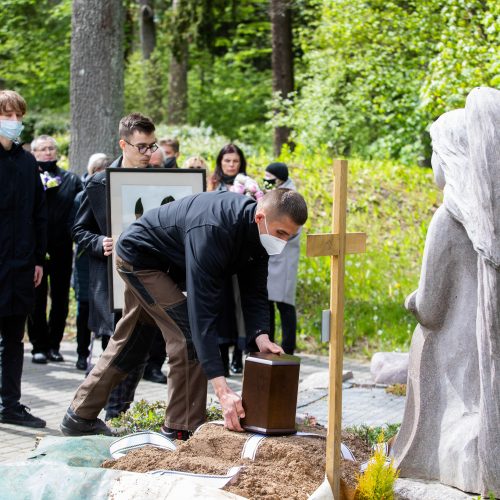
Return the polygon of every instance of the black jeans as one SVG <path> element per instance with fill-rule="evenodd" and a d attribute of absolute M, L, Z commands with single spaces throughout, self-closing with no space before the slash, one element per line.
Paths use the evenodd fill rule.
<path fill-rule="evenodd" d="M 91 338 L 91 332 L 88 327 L 89 307 L 89 301 L 78 301 L 77 304 L 76 327 L 77 327 L 77 354 L 80 356 L 89 357 L 89 349 Z"/>
<path fill-rule="evenodd" d="M 274 303 L 277 307 L 280 315 L 282 330 L 282 347 L 286 354 L 293 354 L 296 346 L 296 336 L 297 322 L 295 306 L 293 305 L 282 302 L 276 302 L 269 301 L 270 309 L 270 339 L 274 342 L 275 330 L 275 312 Z"/>
<path fill-rule="evenodd" d="M 16 407 L 19 403 L 21 395 L 21 381 L 23 366 L 23 358 L 24 354 L 23 343 L 24 330 L 26 319 L 26 315 L 9 316 L 0 317 L 0 362 L 1 368 L 0 389 L 0 393 L 3 409 L 11 409 Z"/>
<path fill-rule="evenodd" d="M 42 281 L 36 289 L 36 299 L 34 313 L 28 317 L 28 333 L 30 341 L 33 345 L 32 353 L 47 352 L 50 348 L 59 351 L 61 341 L 63 337 L 68 312 L 70 281 L 72 269 L 72 243 L 49 248 L 50 260 L 45 262 Z M 47 322 L 47 298 L 50 287 L 51 308 Z"/>

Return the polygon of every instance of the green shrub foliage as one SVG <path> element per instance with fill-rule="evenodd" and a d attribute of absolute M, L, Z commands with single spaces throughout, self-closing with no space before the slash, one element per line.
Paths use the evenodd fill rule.
<path fill-rule="evenodd" d="M 429 155 L 428 125 L 444 111 L 463 105 L 466 94 L 476 85 L 500 86 L 500 52 L 498 42 L 500 34 L 500 5 L 495 0 L 391 0 L 326 0 L 323 4 L 322 21 L 305 51 L 306 69 L 298 74 L 299 90 L 294 102 L 282 101 L 282 114 L 277 117 L 276 123 L 286 122 L 293 125 L 297 142 L 316 147 L 325 144 L 336 154 L 383 158 L 400 158 L 404 160 L 427 162 Z"/>

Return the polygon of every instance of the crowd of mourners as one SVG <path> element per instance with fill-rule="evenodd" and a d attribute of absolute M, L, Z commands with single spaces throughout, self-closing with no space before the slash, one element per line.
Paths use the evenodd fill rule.
<path fill-rule="evenodd" d="M 269 163 L 258 182 L 247 176 L 247 162 L 243 151 L 233 143 L 225 145 L 218 153 L 213 171 L 209 174 L 207 162 L 201 156 L 190 156 L 179 166 L 180 150 L 177 138 L 155 138 L 155 126 L 149 118 L 138 113 L 125 116 L 119 123 L 119 143 L 122 153 L 116 160 L 97 150 L 88 160 L 86 173 L 81 177 L 61 167 L 57 141 L 49 135 L 36 136 L 28 146 L 19 141 L 27 103 L 15 91 L 1 90 L 0 95 L 0 269 L 1 422 L 43 428 L 46 422 L 35 416 L 21 402 L 21 384 L 23 360 L 23 339 L 26 330 L 32 347 L 32 362 L 38 364 L 64 362 L 61 347 L 67 321 L 71 288 L 73 288 L 77 305 L 76 322 L 76 368 L 88 375 L 92 367 L 92 346 L 97 338 L 105 351 L 122 315 L 112 310 L 109 304 L 108 263 L 117 242 L 110 237 L 107 219 L 106 168 L 206 169 L 207 191 L 222 192 L 229 191 L 257 199 L 278 188 L 295 190 L 287 165 L 279 162 Z M 273 342 L 275 333 L 275 307 L 279 311 L 282 331 L 282 350 L 288 354 L 294 354 L 296 338 L 295 290 L 299 255 L 299 233 L 289 239 L 282 252 L 269 253 L 268 282 L 268 299 L 270 318 L 269 338 Z M 141 316 L 134 328 L 134 333 L 148 339 L 149 353 L 126 370 L 126 377 L 112 389 L 106 404 L 106 421 L 129 409 L 140 378 L 163 384 L 168 382 L 162 368 L 168 354 L 163 334 L 157 324 Z M 246 342 L 245 319 L 241 305 L 241 294 L 237 274 L 228 277 L 223 311 L 217 318 L 219 348 L 226 377 L 242 372 Z M 151 142 L 143 138 L 154 137 Z"/>

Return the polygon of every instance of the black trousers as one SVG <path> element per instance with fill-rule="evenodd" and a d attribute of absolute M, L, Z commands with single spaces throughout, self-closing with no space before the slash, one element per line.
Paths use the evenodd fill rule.
<path fill-rule="evenodd" d="M 21 395 L 21 381 L 23 366 L 23 354 L 24 356 L 23 341 L 24 331 L 26 319 L 26 315 L 16 315 L 12 316 L 0 317 L 0 362 L 1 368 L 0 389 L 0 393 L 3 409 L 11 409 L 16 407 L 19 403 Z"/>
<path fill-rule="evenodd" d="M 297 325 L 296 310 L 294 305 L 289 304 L 282 302 L 275 302 L 269 301 L 270 309 L 270 339 L 274 342 L 275 330 L 275 309 L 274 305 L 276 304 L 280 315 L 282 330 L 282 347 L 286 354 L 293 354 L 296 347 L 296 333 Z"/>
<path fill-rule="evenodd" d="M 80 356 L 89 357 L 89 349 L 91 338 L 91 332 L 88 327 L 89 307 L 89 301 L 78 301 L 77 304 L 76 327 L 77 327 L 77 354 Z"/>
<path fill-rule="evenodd" d="M 45 262 L 42 281 L 35 291 L 36 295 L 35 309 L 33 314 L 28 317 L 28 335 L 33 347 L 32 353 L 45 352 L 51 349 L 59 351 L 61 341 L 63 337 L 68 311 L 70 282 L 72 269 L 72 245 L 70 241 L 69 243 L 49 248 L 48 252 L 50 259 Z M 48 321 L 47 320 L 47 299 L 50 287 L 51 306 Z"/>

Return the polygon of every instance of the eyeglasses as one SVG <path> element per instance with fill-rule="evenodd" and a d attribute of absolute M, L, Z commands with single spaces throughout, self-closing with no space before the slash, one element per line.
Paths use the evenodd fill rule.
<path fill-rule="evenodd" d="M 157 150 L 159 146 L 155 143 L 148 145 L 144 145 L 142 144 L 138 145 L 132 144 L 126 140 L 124 139 L 125 142 L 131 146 L 135 147 L 138 151 L 140 154 L 144 154 L 149 150 L 153 153 Z"/>

